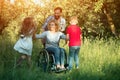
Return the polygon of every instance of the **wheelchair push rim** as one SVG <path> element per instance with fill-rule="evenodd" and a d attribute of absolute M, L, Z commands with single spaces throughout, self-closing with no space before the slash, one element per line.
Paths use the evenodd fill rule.
<path fill-rule="evenodd" d="M 37 64 L 38 67 L 40 67 L 45 71 L 47 71 L 49 66 L 49 56 L 48 52 L 44 49 L 42 49 L 39 53 Z"/>

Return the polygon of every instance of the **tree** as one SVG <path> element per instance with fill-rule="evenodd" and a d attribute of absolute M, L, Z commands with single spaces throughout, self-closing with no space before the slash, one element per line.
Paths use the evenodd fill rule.
<path fill-rule="evenodd" d="M 118 7 L 118 6 L 116 6 L 116 3 L 120 3 L 120 1 L 117 1 L 117 0 L 100 0 L 96 2 L 96 4 L 97 6 L 95 8 L 96 11 L 100 11 L 101 10 L 106 15 L 107 21 L 110 27 L 112 34 L 117 37 L 116 29 L 113 18 L 115 13 L 117 12 L 115 7 Z M 97 7 L 99 7 L 97 8 Z"/>
<path fill-rule="evenodd" d="M 111 33 L 117 36 L 118 33 L 119 35 L 120 29 L 120 23 L 119 25 L 120 20 L 120 16 L 119 11 L 120 11 L 119 4 L 120 6 L 120 1 L 116 0 L 61 0 L 40 0 L 43 1 L 35 4 L 33 0 L 15 0 L 14 4 L 10 4 L 10 2 L 7 2 L 3 0 L 0 0 L 0 21 L 3 21 L 0 23 L 4 23 L 4 25 L 2 24 L 3 27 L 0 28 L 2 32 L 3 31 L 9 31 L 13 32 L 10 30 L 5 30 L 7 29 L 18 29 L 17 26 L 18 28 L 17 24 L 20 25 L 20 22 L 27 16 L 34 16 L 34 17 L 36 21 L 38 26 L 38 30 L 40 29 L 45 20 L 48 16 L 53 14 L 53 12 L 54 8 L 58 6 L 63 8 L 63 15 L 67 21 L 67 26 L 69 25 L 68 20 L 70 16 L 74 15 L 78 16 L 79 23 L 78 25 L 82 27 L 83 33 L 85 37 L 97 37 L 101 38 L 102 37 L 111 36 Z M 5 29 L 5 27 L 9 27 L 7 28 Z M 41 3 L 43 4 L 39 4 Z M 16 28 L 13 28 L 14 27 Z"/>

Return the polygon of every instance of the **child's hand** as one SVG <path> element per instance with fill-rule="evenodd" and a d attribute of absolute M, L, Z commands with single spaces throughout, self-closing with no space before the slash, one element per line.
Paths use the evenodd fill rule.
<path fill-rule="evenodd" d="M 69 41 L 68 41 L 62 46 L 64 47 L 68 46 Z"/>

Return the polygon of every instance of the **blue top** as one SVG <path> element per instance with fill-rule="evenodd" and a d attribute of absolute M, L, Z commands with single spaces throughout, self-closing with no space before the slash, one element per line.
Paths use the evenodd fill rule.
<path fill-rule="evenodd" d="M 20 38 L 19 39 L 14 46 L 14 49 L 20 53 L 30 55 L 32 54 L 33 43 L 32 42 L 32 36 L 24 36 L 26 37 Z"/>
<path fill-rule="evenodd" d="M 24 54 L 29 55 L 31 56 L 32 54 L 32 50 L 33 46 L 32 37 L 33 36 L 32 33 L 35 29 L 33 29 L 35 28 L 31 29 L 29 33 L 31 35 L 27 36 L 24 36 L 26 35 L 21 34 L 19 39 L 18 40 L 15 44 L 14 47 L 14 49 L 20 53 Z"/>
<path fill-rule="evenodd" d="M 60 39 L 66 39 L 66 37 L 62 32 L 58 32 L 52 33 L 50 31 L 46 31 L 41 34 L 36 34 L 36 38 L 45 38 L 46 42 L 45 44 L 45 48 L 52 47 L 59 47 L 59 43 Z"/>

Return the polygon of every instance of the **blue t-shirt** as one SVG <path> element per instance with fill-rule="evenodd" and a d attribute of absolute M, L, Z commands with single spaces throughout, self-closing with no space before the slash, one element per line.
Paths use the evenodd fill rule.
<path fill-rule="evenodd" d="M 60 39 L 66 39 L 66 37 L 62 32 L 58 32 L 52 33 L 50 31 L 46 31 L 41 34 L 36 34 L 36 38 L 45 38 L 46 40 L 45 44 L 45 48 L 52 47 L 59 47 L 59 43 Z"/>

